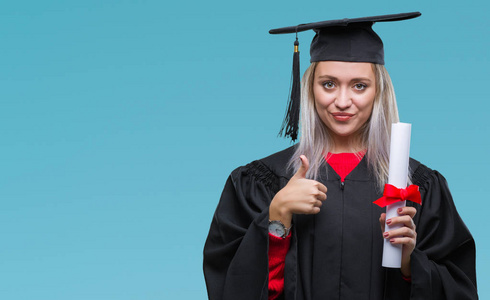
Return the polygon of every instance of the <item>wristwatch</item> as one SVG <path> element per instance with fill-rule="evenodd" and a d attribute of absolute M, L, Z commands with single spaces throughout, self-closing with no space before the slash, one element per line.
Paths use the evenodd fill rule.
<path fill-rule="evenodd" d="M 269 233 L 277 237 L 285 238 L 288 236 L 291 229 L 291 227 L 287 228 L 285 226 L 281 221 L 277 220 L 269 220 Z"/>

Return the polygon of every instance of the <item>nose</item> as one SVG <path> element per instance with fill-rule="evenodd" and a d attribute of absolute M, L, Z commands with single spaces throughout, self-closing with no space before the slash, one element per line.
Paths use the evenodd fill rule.
<path fill-rule="evenodd" d="M 350 94 L 347 89 L 343 88 L 341 89 L 340 89 L 338 94 L 334 102 L 337 108 L 341 110 L 344 110 L 348 108 L 352 105 L 352 100 Z"/>

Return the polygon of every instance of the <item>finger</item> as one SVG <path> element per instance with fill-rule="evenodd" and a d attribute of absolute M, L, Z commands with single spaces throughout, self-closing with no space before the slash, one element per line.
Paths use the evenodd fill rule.
<path fill-rule="evenodd" d="M 408 245 L 414 248 L 416 243 L 414 239 L 413 238 L 405 237 L 399 237 L 397 238 L 391 238 L 390 241 L 391 244 L 399 244 Z"/>
<path fill-rule="evenodd" d="M 320 191 L 318 191 L 315 196 L 318 200 L 325 201 L 327 199 L 327 195 L 324 193 Z"/>
<path fill-rule="evenodd" d="M 312 207 L 310 213 L 308 214 L 318 214 L 320 211 L 320 207 Z"/>
<path fill-rule="evenodd" d="M 380 216 L 379 220 L 382 232 L 386 231 L 385 230 L 385 227 L 386 213 L 382 213 Z"/>
<path fill-rule="evenodd" d="M 320 207 L 322 206 L 322 202 L 318 200 L 313 200 L 315 201 L 310 201 L 307 203 L 302 203 L 296 207 L 293 211 L 293 213 L 298 214 L 316 214 L 320 212 Z"/>
<path fill-rule="evenodd" d="M 298 178 L 306 178 L 306 174 L 309 168 L 309 162 L 305 155 L 301 155 L 300 158 L 301 162 L 301 166 L 293 177 Z"/>
<path fill-rule="evenodd" d="M 417 211 L 416 208 L 412 207 L 401 207 L 403 208 L 399 208 L 397 211 L 399 215 L 408 215 L 412 218 L 414 217 Z"/>
<path fill-rule="evenodd" d="M 324 193 L 327 193 L 327 187 L 321 183 L 320 182 L 316 182 L 316 185 L 319 190 Z"/>
<path fill-rule="evenodd" d="M 314 205 L 309 204 L 304 206 L 300 209 L 299 213 L 304 214 L 316 214 L 320 212 L 320 206 L 322 205 L 318 205 L 318 202 L 322 203 L 321 202 L 321 201 L 316 201 L 312 204 Z"/>
<path fill-rule="evenodd" d="M 416 232 L 413 230 L 407 227 L 402 227 L 400 228 L 391 230 L 383 234 L 383 237 L 390 239 L 391 238 L 402 237 L 406 237 L 415 238 L 416 236 Z"/>
<path fill-rule="evenodd" d="M 415 229 L 415 225 L 412 219 L 409 215 L 404 215 L 406 216 L 394 217 L 392 218 L 387 220 L 386 224 L 391 225 L 389 226 L 398 225 L 402 225 L 410 228 Z"/>
<path fill-rule="evenodd" d="M 323 203 L 321 200 L 316 199 L 312 201 L 311 201 L 307 204 L 304 207 L 306 211 L 306 213 L 312 213 L 308 211 L 313 207 L 319 208 L 322 207 Z"/>

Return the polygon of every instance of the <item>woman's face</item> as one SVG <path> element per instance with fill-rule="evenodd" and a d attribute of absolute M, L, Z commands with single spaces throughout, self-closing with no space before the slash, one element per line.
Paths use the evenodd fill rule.
<path fill-rule="evenodd" d="M 313 89 L 316 110 L 322 121 L 328 128 L 333 137 L 336 142 L 344 141 L 348 141 L 359 133 L 359 129 L 367 122 L 371 115 L 376 91 L 375 75 L 370 63 L 341 62 L 335 61 L 322 61 L 317 64 L 314 76 Z"/>

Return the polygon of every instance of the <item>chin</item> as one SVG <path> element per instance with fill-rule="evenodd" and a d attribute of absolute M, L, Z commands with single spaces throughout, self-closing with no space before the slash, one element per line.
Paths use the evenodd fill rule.
<path fill-rule="evenodd" d="M 360 133 L 360 128 L 354 129 L 356 128 L 343 129 L 333 128 L 335 129 L 329 128 L 329 131 L 332 136 L 336 136 L 344 138 L 349 137 L 355 137 L 359 135 Z"/>
<path fill-rule="evenodd" d="M 332 130 L 331 128 L 330 132 L 334 135 L 340 136 L 343 137 L 347 137 L 355 134 L 355 131 L 353 130 Z"/>

